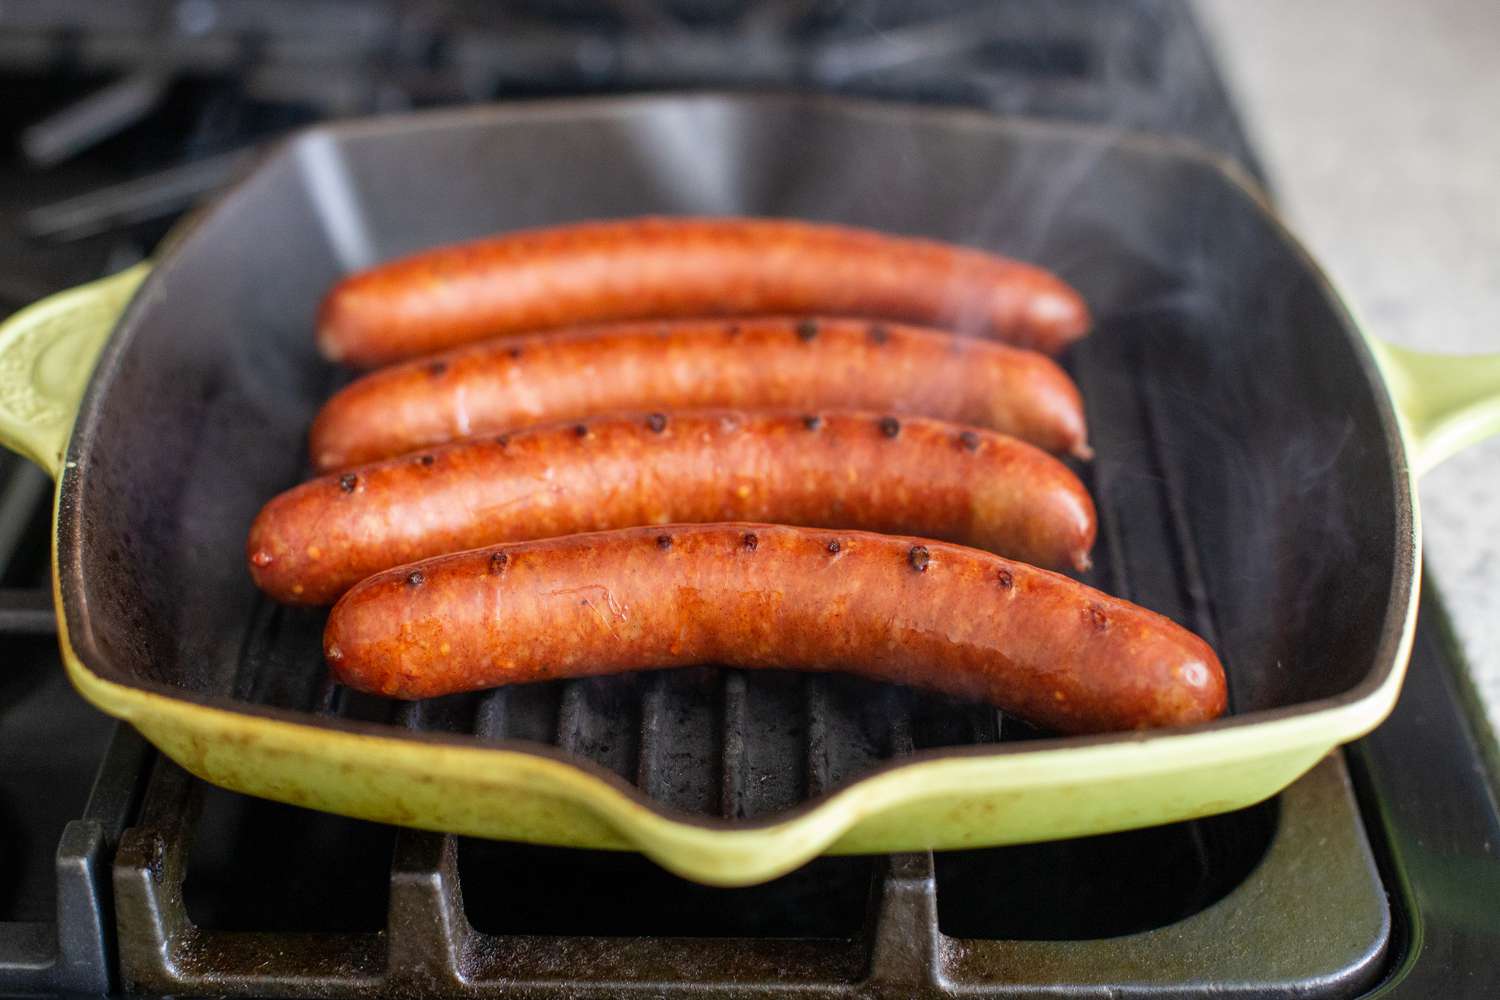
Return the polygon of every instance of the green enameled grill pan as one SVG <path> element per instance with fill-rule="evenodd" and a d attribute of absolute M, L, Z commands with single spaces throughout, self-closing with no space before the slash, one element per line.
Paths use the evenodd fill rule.
<path fill-rule="evenodd" d="M 179 228 L 152 262 L 30 307 L 0 328 L 0 437 L 56 476 L 54 570 L 60 640 L 71 682 L 99 708 L 128 721 L 191 773 L 235 790 L 378 821 L 540 843 L 640 850 L 687 877 L 728 886 L 766 880 L 824 852 L 883 852 L 990 845 L 1118 830 L 1233 809 L 1272 796 L 1336 746 L 1376 727 L 1395 703 L 1411 644 L 1419 580 L 1420 523 L 1412 475 L 1500 424 L 1500 359 L 1438 359 L 1374 345 L 1255 189 L 1223 161 L 1174 141 L 956 112 L 793 96 L 701 95 L 498 106 L 316 127 L 280 145 L 242 182 Z M 246 576 L 241 545 L 259 505 L 305 473 L 305 428 L 337 377 L 313 350 L 313 313 L 324 290 L 347 271 L 423 247 L 525 226 L 647 213 L 744 214 L 831 220 L 977 245 L 1049 266 L 1081 289 L 1098 315 L 1098 330 L 1066 358 L 1085 391 L 1099 456 L 1086 472 L 1105 512 L 1097 583 L 1180 618 L 1212 639 L 1230 671 L 1233 713 L 1215 723 L 1178 731 L 918 749 L 750 817 L 696 812 L 568 751 L 537 742 L 360 720 L 267 695 L 322 676 L 315 626 L 292 628 L 270 656 L 254 634 L 272 614 Z"/>

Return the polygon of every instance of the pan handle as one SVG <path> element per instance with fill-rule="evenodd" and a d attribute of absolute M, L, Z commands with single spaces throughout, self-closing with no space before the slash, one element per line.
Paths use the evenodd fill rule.
<path fill-rule="evenodd" d="M 59 474 L 77 412 L 101 350 L 130 299 L 150 269 L 150 262 L 142 262 L 114 275 L 55 294 L 14 314 L 0 325 L 0 445 L 31 459 L 55 478 Z"/>
<path fill-rule="evenodd" d="M 1400 417 L 1412 464 L 1418 477 L 1465 448 L 1500 432 L 1500 354 L 1468 355 L 1442 355 L 1414 351 L 1372 339 L 1368 339 Z"/>

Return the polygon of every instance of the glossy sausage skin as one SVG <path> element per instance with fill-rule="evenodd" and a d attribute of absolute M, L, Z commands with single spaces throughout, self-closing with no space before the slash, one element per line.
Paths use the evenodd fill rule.
<path fill-rule="evenodd" d="M 1227 699 L 1223 670 L 1208 644 L 1171 620 L 1053 573 L 971 548 L 908 537 L 741 523 L 636 528 L 469 551 L 386 571 L 357 585 L 335 606 L 325 628 L 324 654 L 339 681 L 357 689 L 403 699 L 418 699 L 512 683 L 709 663 L 741 667 L 843 671 L 984 700 L 1041 726 L 1071 734 L 1199 723 L 1221 715 Z"/>
<path fill-rule="evenodd" d="M 1086 567 L 1096 528 L 1094 507 L 1085 488 L 1062 462 L 1013 438 L 935 420 L 845 412 L 814 414 L 723 411 L 623 415 L 530 429 L 496 438 L 480 438 L 310 481 L 271 500 L 253 524 L 246 547 L 250 570 L 257 584 L 281 602 L 326 604 L 371 573 L 424 558 L 490 544 L 655 523 L 755 520 L 904 532 L 951 539 L 1048 566 Z"/>
<path fill-rule="evenodd" d="M 599 322 L 677 317 L 817 313 L 902 320 L 945 327 L 1055 353 L 1086 333 L 1091 321 L 1085 302 L 1071 287 L 1041 268 L 971 249 L 841 226 L 769 219 L 647 217 L 527 230 L 426 251 L 352 275 L 334 287 L 323 303 L 318 320 L 318 345 L 327 358 L 359 367 L 376 367 L 489 336 Z"/>
<path fill-rule="evenodd" d="M 310 453 L 320 472 L 372 461 L 446 441 L 533 424 L 616 411 L 707 407 L 863 409 L 938 417 L 1006 432 L 1050 451 L 1088 455 L 1083 405 L 1077 388 L 1061 367 L 1038 353 L 902 325 L 857 320 L 769 318 L 733 321 L 709 320 L 632 324 L 495 340 L 367 375 L 336 394 L 319 413 L 310 432 Z"/>

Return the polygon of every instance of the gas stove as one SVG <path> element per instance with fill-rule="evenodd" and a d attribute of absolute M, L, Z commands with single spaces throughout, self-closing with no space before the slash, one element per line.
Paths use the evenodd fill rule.
<path fill-rule="evenodd" d="M 1485 733 L 1431 587 L 1424 598 L 1408 684 L 1394 715 L 1372 736 L 1328 758 L 1273 801 L 1224 816 L 1081 840 L 966 852 L 821 859 L 768 885 L 727 891 L 688 884 L 634 855 L 494 843 L 363 823 L 221 791 L 161 759 L 128 727 L 91 710 L 68 688 L 56 649 L 48 564 L 50 485 L 30 464 L 0 459 L 0 996 L 77 994 L 274 996 L 699 997 L 1123 997 L 1490 997 L 1500 992 L 1490 853 L 1500 834 Z M 804 89 L 961 106 L 1185 135 L 1259 171 L 1198 29 L 1180 2 L 810 1 L 529 0 L 504 6 L 433 2 L 8 2 L 0 10 L 0 314 L 148 255 L 178 214 L 231 179 L 261 144 L 302 123 L 340 116 L 472 101 L 689 88 Z M 616 698 L 619 686 L 540 687 L 398 709 L 311 680 L 264 696 L 341 714 L 555 743 L 690 809 L 740 817 L 768 814 L 918 747 L 1031 735 L 996 713 L 916 698 L 898 735 L 867 725 L 864 687 L 835 678 L 744 688 L 691 670 L 644 681 L 640 698 Z M 309 629 L 311 618 L 273 610 L 252 625 L 245 657 L 274 657 L 286 630 Z M 1150 424 L 1149 400 L 1112 409 L 1116 433 Z M 655 721 L 669 714 L 699 739 L 663 749 Z M 1139 549 L 1172 549 L 1161 527 L 1128 538 Z M 1148 476 L 1121 488 L 1157 490 Z"/>

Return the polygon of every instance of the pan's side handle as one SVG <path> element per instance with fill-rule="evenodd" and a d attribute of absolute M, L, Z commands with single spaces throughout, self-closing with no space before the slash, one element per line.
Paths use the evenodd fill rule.
<path fill-rule="evenodd" d="M 1464 448 L 1500 432 L 1500 354 L 1470 355 L 1446 355 L 1418 352 L 1370 339 L 1370 343 L 1400 417 L 1415 472 L 1420 476 Z"/>
<path fill-rule="evenodd" d="M 33 460 L 56 478 L 82 397 L 103 346 L 129 301 L 151 267 L 146 261 L 117 274 L 55 294 L 16 313 L 0 325 L 0 444 Z"/>

